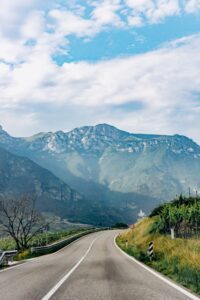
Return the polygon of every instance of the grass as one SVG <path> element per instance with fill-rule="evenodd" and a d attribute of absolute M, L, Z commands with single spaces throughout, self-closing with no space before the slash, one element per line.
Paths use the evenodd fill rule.
<path fill-rule="evenodd" d="M 87 230 L 88 229 L 82 229 L 70 230 L 66 231 L 54 232 L 48 232 L 39 234 L 34 237 L 33 238 L 30 243 L 30 248 L 33 247 L 49 245 L 53 243 L 64 239 Z M 5 237 L 0 239 L 0 249 L 4 250 L 4 251 L 16 249 L 16 245 L 13 239 L 9 237 Z M 36 257 L 41 255 L 39 254 L 35 254 L 31 253 L 31 249 L 28 249 L 24 251 L 17 254 L 13 259 L 17 261 L 21 260 Z"/>
<path fill-rule="evenodd" d="M 16 246 L 15 243 L 11 238 L 7 237 L 5 238 L 1 238 L 0 241 L 0 249 L 4 250 L 4 251 L 8 250 L 12 250 L 15 249 Z"/>
<path fill-rule="evenodd" d="M 120 247 L 129 254 L 166 275 L 186 287 L 198 294 L 200 294 L 200 239 L 184 239 L 178 238 L 173 240 L 168 236 L 159 234 L 156 230 L 156 223 L 158 220 L 156 216 L 152 218 L 146 218 L 136 224 L 135 229 L 129 229 L 124 232 L 117 238 L 117 242 Z M 154 244 L 154 257 L 151 263 L 148 254 L 148 245 L 151 240 Z M 126 240 L 128 241 L 128 245 L 126 247 Z"/>

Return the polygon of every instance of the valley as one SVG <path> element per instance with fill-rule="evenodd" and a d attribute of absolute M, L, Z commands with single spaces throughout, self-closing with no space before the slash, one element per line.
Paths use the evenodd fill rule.
<path fill-rule="evenodd" d="M 69 132 L 60 131 L 56 132 L 40 133 L 28 138 L 14 138 L 1 128 L 0 133 L 0 147 L 20 160 L 29 159 L 29 163 L 37 167 L 37 172 L 48 174 L 51 178 L 55 176 L 54 181 L 48 188 L 50 194 L 41 200 L 42 193 L 39 188 L 45 184 L 40 182 L 46 177 L 41 174 L 34 186 L 27 181 L 26 188 L 30 191 L 36 191 L 39 196 L 38 204 L 42 210 L 54 213 L 73 222 L 80 222 L 101 225 L 110 225 L 118 221 L 132 223 L 136 221 L 141 210 L 147 215 L 156 205 L 173 198 L 180 193 L 187 194 L 189 187 L 192 194 L 200 191 L 200 179 L 198 175 L 200 171 L 200 146 L 188 138 L 180 135 L 169 136 L 136 134 L 125 132 L 106 124 L 77 128 Z M 7 177 L 9 190 L 19 190 L 20 175 L 17 181 L 13 181 L 11 172 Z M 1 192 L 7 192 L 2 182 Z M 21 180 L 28 176 L 28 171 Z M 23 191 L 27 191 L 22 183 Z M 36 182 L 35 177 L 30 182 Z"/>

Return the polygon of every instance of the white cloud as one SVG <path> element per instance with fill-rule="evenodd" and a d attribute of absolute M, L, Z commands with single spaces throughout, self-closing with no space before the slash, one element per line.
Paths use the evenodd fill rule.
<path fill-rule="evenodd" d="M 103 30 L 108 26 L 121 26 L 122 22 L 115 12 L 118 8 L 117 3 L 112 1 L 103 3 L 101 7 L 97 6 L 94 2 L 92 14 L 90 18 L 84 18 L 83 14 L 80 13 L 80 9 L 71 11 L 55 3 L 53 8 L 51 5 L 47 6 L 45 10 L 39 2 L 40 1 L 24 0 L 19 0 L 15 2 L 0 0 L 2 10 L 0 12 L 0 60 L 5 61 L 9 63 L 16 64 L 26 61 L 35 53 L 39 51 L 44 52 L 50 57 L 59 51 L 67 53 L 68 49 L 65 47 L 68 43 L 67 37 L 70 35 L 75 35 L 79 37 L 92 37 Z"/>
<path fill-rule="evenodd" d="M 123 22 L 120 20 L 120 16 L 116 13 L 121 9 L 122 9 L 122 5 L 120 5 L 121 0 L 103 0 L 95 3 L 95 8 L 92 13 L 92 17 L 94 21 L 94 25 L 96 22 L 98 25 L 99 26 L 112 25 L 118 27 L 123 26 Z"/>
<path fill-rule="evenodd" d="M 157 23 L 161 22 L 167 17 L 177 15 L 180 13 L 180 1 L 178 0 L 126 0 L 126 5 L 132 9 L 131 13 L 129 13 L 128 19 L 129 25 L 141 26 L 142 24 L 149 23 Z"/>
<path fill-rule="evenodd" d="M 188 13 L 197 13 L 200 9 L 200 0 L 186 0 L 185 3 L 185 11 Z"/>
<path fill-rule="evenodd" d="M 30 13 L 29 13 L 26 18 L 24 23 L 21 29 L 21 36 L 25 39 L 39 39 L 45 30 L 45 24 L 44 13 L 43 13 L 40 11 L 34 11 Z"/>
<path fill-rule="evenodd" d="M 45 4 L 38 0 L 20 0 L 14 1 L 0 0 L 1 9 L 0 12 L 0 60 L 12 63 L 19 63 L 28 59 L 32 53 L 40 50 L 43 52 L 48 50 L 47 54 L 51 56 L 59 51 L 65 51 L 66 55 L 69 49 L 65 47 L 68 43 L 67 39 L 69 35 L 75 35 L 82 38 L 92 38 L 100 32 L 113 27 L 134 27 L 143 26 L 147 23 L 155 23 L 162 22 L 166 17 L 176 15 L 181 13 L 181 6 L 188 13 L 197 12 L 200 8 L 200 0 L 127 0 L 123 1 L 119 0 L 101 0 L 99 1 L 89 0 L 85 2 L 85 6 L 80 4 L 76 1 L 70 1 L 71 5 L 66 6 L 62 6 L 59 0 L 53 2 L 50 0 L 46 0 Z M 85 15 L 87 4 L 91 12 Z"/>
<path fill-rule="evenodd" d="M 127 17 L 129 27 L 145 26 L 145 24 L 162 22 L 166 17 L 179 14 L 183 10 L 187 13 L 196 13 L 200 8 L 199 0 L 128 0 L 124 1 L 116 0 L 86 1 L 90 6 L 90 13 L 86 15 L 83 7 L 74 2 L 73 9 L 61 6 L 58 1 L 53 2 L 47 0 L 44 4 L 36 0 L 24 0 L 10 1 L 0 0 L 1 7 L 0 16 L 0 115 L 7 127 L 10 123 L 9 129 L 14 127 L 16 132 L 24 130 L 22 134 L 28 134 L 31 127 L 38 129 L 45 124 L 53 124 L 47 121 L 52 118 L 54 109 L 63 118 L 54 123 L 59 127 L 65 127 L 66 119 L 71 119 L 67 116 L 69 109 L 73 112 L 77 125 L 81 125 L 76 117 L 76 111 L 84 111 L 86 116 L 81 116 L 84 121 L 93 122 L 112 122 L 120 127 L 134 131 L 169 133 L 178 132 L 187 134 L 197 139 L 200 125 L 199 116 L 200 109 L 198 99 L 200 92 L 200 36 L 197 35 L 181 39 L 165 46 L 159 50 L 136 56 L 99 62 L 92 64 L 86 62 L 72 63 L 66 63 L 61 67 L 52 61 L 52 55 L 60 51 L 67 53 L 68 49 L 68 36 L 72 34 L 82 38 L 91 38 L 103 30 L 107 30 L 111 27 L 122 27 Z M 126 105 L 131 102 L 141 103 L 141 108 L 137 110 L 127 110 Z M 45 113 L 45 105 L 53 107 L 51 113 Z M 27 114 L 22 108 L 29 106 Z M 43 119 L 38 118 L 43 110 Z M 66 116 L 62 115 L 66 109 Z M 25 128 L 22 124 L 25 119 Z"/>
<path fill-rule="evenodd" d="M 200 36 L 196 35 L 176 41 L 159 50 L 145 54 L 127 58 L 115 59 L 91 64 L 86 62 L 72 63 L 66 63 L 60 67 L 53 63 L 45 54 L 41 58 L 41 51 L 34 53 L 29 61 L 12 68 L 2 63 L 0 70 L 6 80 L 0 87 L 1 100 L 0 98 L 1 108 L 9 107 L 14 110 L 25 105 L 29 104 L 30 108 L 39 105 L 50 105 L 60 112 L 66 110 L 66 122 L 68 106 L 80 109 L 93 110 L 92 121 L 95 115 L 97 120 L 109 121 L 121 127 L 135 131 L 146 131 L 161 133 L 181 132 L 197 138 L 197 130 L 200 126 L 199 113 L 200 107 L 197 96 L 200 92 Z M 138 110 L 126 110 L 126 105 L 131 102 L 139 102 L 143 106 Z M 88 124 L 91 119 L 88 115 Z"/>
<path fill-rule="evenodd" d="M 40 126 L 37 125 L 41 124 L 38 122 L 37 115 L 34 113 L 25 112 L 19 110 L 15 111 L 7 110 L 2 110 L 1 108 L 0 113 L 0 119 L 4 129 L 11 134 L 15 134 L 21 136 L 30 136 L 32 132 L 33 133 L 37 131 L 38 133 L 40 130 Z"/>
<path fill-rule="evenodd" d="M 1 8 L 0 13 L 0 29 L 1 33 L 6 34 L 13 37 L 19 34 L 18 30 L 26 18 L 29 13 L 33 10 L 41 7 L 40 3 L 39 5 L 39 0 L 18 0 L 14 1 L 0 0 L 0 4 Z"/>
<path fill-rule="evenodd" d="M 121 7 L 118 0 L 104 0 L 96 2 L 92 1 L 92 10 L 90 18 L 85 18 L 80 10 L 76 13 L 67 9 L 61 10 L 60 8 L 49 11 L 49 15 L 54 21 L 53 29 L 54 27 L 55 32 L 58 32 L 64 36 L 68 35 L 73 34 L 79 37 L 92 37 L 106 28 L 111 25 L 112 26 L 120 27 L 123 26 L 123 22 L 121 21 L 120 17 L 117 13 Z"/>
<path fill-rule="evenodd" d="M 128 23 L 130 26 L 139 27 L 140 27 L 144 25 L 143 19 L 142 17 L 138 15 L 133 14 L 130 16 L 128 16 L 127 21 L 128 19 Z"/>
<path fill-rule="evenodd" d="M 92 35 L 96 32 L 97 28 L 94 28 L 93 23 L 91 20 L 85 19 L 80 16 L 75 14 L 72 12 L 65 10 L 67 11 L 62 11 L 58 9 L 56 9 L 49 12 L 49 16 L 53 18 L 54 22 L 55 22 L 53 27 L 55 31 L 65 36 L 72 34 L 76 35 L 80 37 L 88 36 Z"/>

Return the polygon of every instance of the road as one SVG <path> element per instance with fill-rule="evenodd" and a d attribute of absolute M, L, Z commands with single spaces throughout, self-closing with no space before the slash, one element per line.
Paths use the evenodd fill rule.
<path fill-rule="evenodd" d="M 117 231 L 105 231 L 91 234 L 80 239 L 56 253 L 38 258 L 27 263 L 0 272 L 0 300 L 46 300 L 50 299 L 55 300 L 139 300 L 186 300 L 191 299 L 167 284 L 128 258 L 115 246 L 114 241 Z"/>

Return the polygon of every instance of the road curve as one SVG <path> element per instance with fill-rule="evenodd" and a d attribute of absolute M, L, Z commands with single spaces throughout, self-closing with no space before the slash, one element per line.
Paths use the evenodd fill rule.
<path fill-rule="evenodd" d="M 186 300 L 191 299 L 167 284 L 137 264 L 133 262 L 119 251 L 114 243 L 114 238 L 118 232 L 115 231 L 105 231 L 91 234 L 80 239 L 58 252 L 50 255 L 44 256 L 8 270 L 0 272 L 0 300 L 46 300 L 50 299 L 55 300 L 140 300 Z"/>

